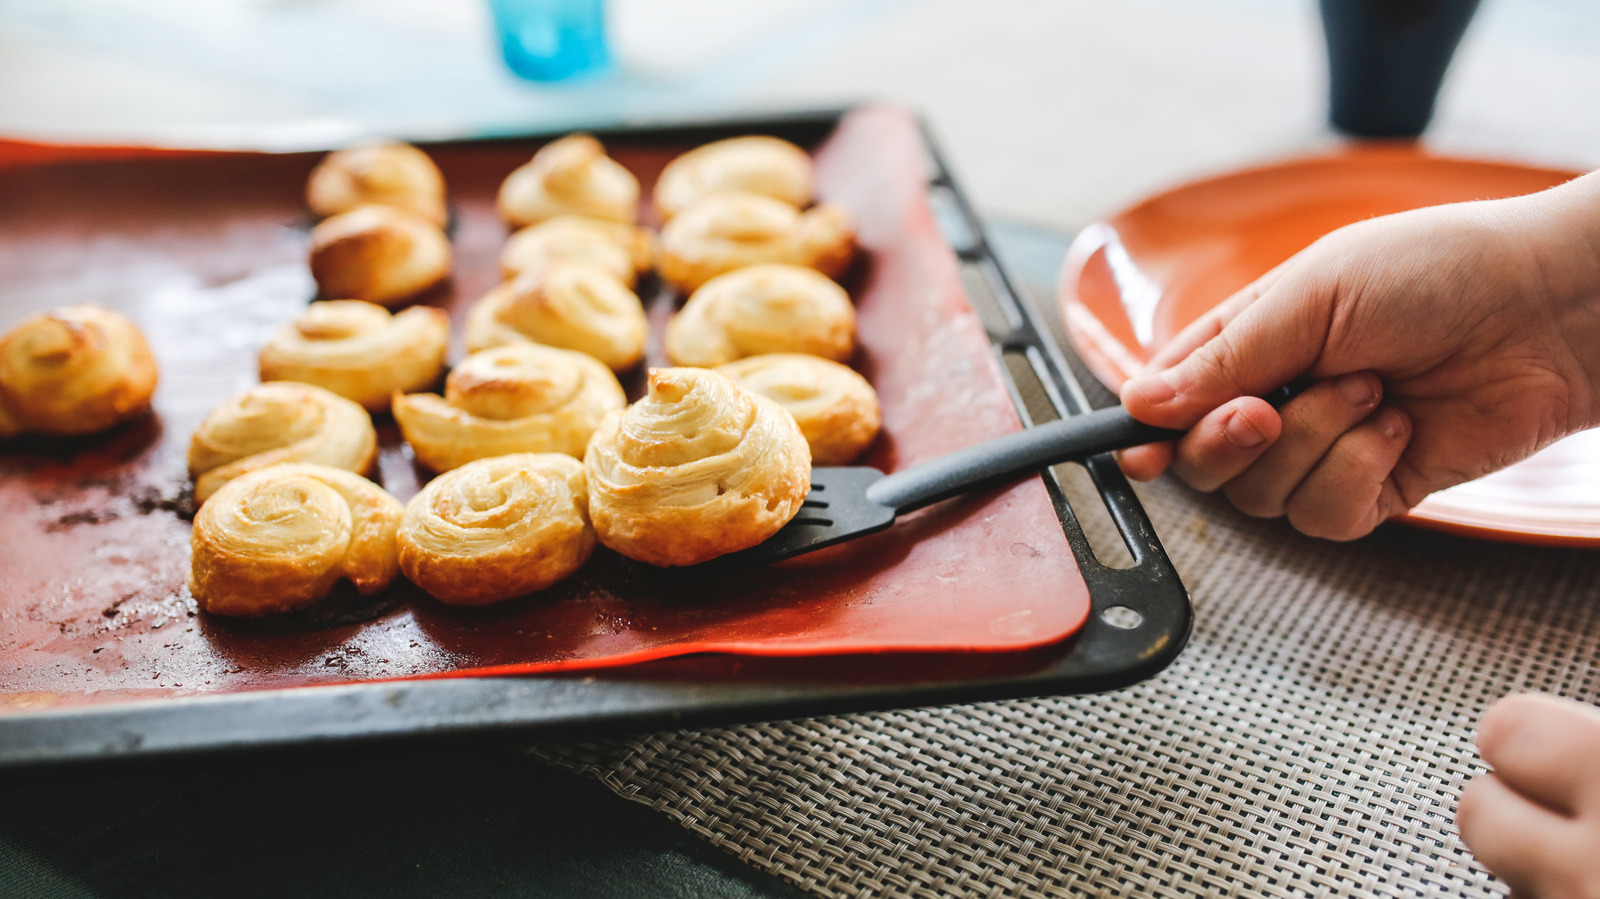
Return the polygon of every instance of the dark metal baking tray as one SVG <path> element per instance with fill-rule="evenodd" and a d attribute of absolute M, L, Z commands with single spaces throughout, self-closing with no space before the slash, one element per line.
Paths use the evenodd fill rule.
<path fill-rule="evenodd" d="M 570 674 L 374 681 L 148 699 L 0 713 L 0 765 L 120 759 L 231 751 L 342 746 L 375 740 L 454 739 L 510 734 L 529 737 L 591 734 L 1029 696 L 1097 692 L 1123 687 L 1151 676 L 1169 664 L 1186 642 L 1192 621 L 1188 596 L 1129 485 L 1109 457 L 1097 457 L 1084 465 L 1132 557 L 1132 564 L 1113 568 L 1098 560 L 1054 472 L 1040 475 L 1090 596 L 1090 615 L 1080 631 L 1059 643 L 1011 652 L 901 652 L 777 658 L 703 654 Z M 992 345 L 1022 420 L 1088 411 L 1088 401 L 1036 311 L 1021 299 L 986 238 L 984 228 L 925 128 L 928 207 L 959 261 L 970 293 L 983 293 Z M 594 130 L 610 146 L 691 146 L 724 136 L 767 132 L 809 147 L 827 138 L 850 109 L 689 123 L 635 124 Z M 427 144 L 423 147 L 533 145 L 551 136 L 536 133 Z M 1051 411 L 1025 399 L 1043 395 Z"/>

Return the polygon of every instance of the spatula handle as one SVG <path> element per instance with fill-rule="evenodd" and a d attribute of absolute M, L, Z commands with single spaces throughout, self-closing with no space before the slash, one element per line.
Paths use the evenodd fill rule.
<path fill-rule="evenodd" d="M 1084 459 L 1099 453 L 1178 438 L 1186 432 L 1152 426 L 1135 420 L 1123 407 L 1117 406 L 1052 421 L 961 450 L 919 465 L 886 476 L 868 487 L 867 498 L 901 514 L 950 497 L 1004 483 L 1018 475 L 1061 462 Z M 1306 383 L 1296 381 L 1263 397 L 1277 407 L 1302 391 Z"/>

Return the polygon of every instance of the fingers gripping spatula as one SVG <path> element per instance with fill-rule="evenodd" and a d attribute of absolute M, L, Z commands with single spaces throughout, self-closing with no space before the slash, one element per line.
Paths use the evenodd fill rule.
<path fill-rule="evenodd" d="M 1185 432 L 1157 427 L 1136 421 L 1120 405 L 1033 426 L 888 475 L 871 467 L 819 467 L 812 470 L 811 489 L 799 513 L 775 535 L 757 546 L 725 556 L 706 564 L 738 568 L 768 564 L 882 530 L 890 526 L 898 516 L 957 495 L 999 485 L 1053 464 L 1084 459 L 1096 454 L 1181 437 Z M 1299 393 L 1304 386 L 1298 383 L 1278 389 L 1264 398 L 1277 407 Z"/>

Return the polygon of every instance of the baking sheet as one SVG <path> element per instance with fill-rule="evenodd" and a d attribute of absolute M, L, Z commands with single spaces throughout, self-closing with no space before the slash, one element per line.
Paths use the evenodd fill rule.
<path fill-rule="evenodd" d="M 487 609 L 452 609 L 403 584 L 375 602 L 348 602 L 330 619 L 240 622 L 199 613 L 185 589 L 190 508 L 184 453 L 192 428 L 215 405 L 255 383 L 254 354 L 273 328 L 292 317 L 315 293 L 304 263 L 309 223 L 301 199 L 305 175 L 321 154 L 76 152 L 61 162 L 39 149 L 0 156 L 0 194 L 15 199 L 0 210 L 0 313 L 6 322 L 69 301 L 122 309 L 144 327 L 159 357 L 163 377 L 153 418 L 87 441 L 25 441 L 0 451 L 0 708 L 36 708 L 400 678 L 587 669 L 704 651 L 783 656 L 879 651 L 1016 650 L 1056 643 L 1082 625 L 1089 597 L 1045 486 L 1037 481 L 923 510 L 889 531 L 813 557 L 719 581 L 675 577 L 602 551 L 579 575 L 549 592 Z M 856 109 L 816 146 L 819 192 L 856 213 L 866 254 L 847 281 L 861 313 L 859 367 L 881 392 L 886 430 L 865 462 L 892 470 L 1016 429 L 1020 425 L 986 339 L 961 288 L 958 264 L 925 203 L 928 159 L 915 119 L 897 108 Z M 449 309 L 455 320 L 498 279 L 497 254 L 507 232 L 493 210 L 495 188 L 540 142 L 514 139 L 431 145 L 450 187 L 457 274 L 449 287 L 424 300 Z M 386 422 L 377 479 L 404 501 L 427 479 Z M 613 153 L 648 186 L 663 163 L 690 145 L 656 137 L 650 140 L 610 139 Z M 659 361 L 659 333 L 677 298 L 647 287 Z"/>

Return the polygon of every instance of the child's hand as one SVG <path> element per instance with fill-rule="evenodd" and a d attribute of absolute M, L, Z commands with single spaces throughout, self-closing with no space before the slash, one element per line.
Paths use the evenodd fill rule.
<path fill-rule="evenodd" d="M 1524 899 L 1593 899 L 1600 896 L 1600 709 L 1555 697 L 1527 694 L 1500 699 L 1483 717 L 1477 742 L 1482 756 L 1495 770 L 1472 781 L 1464 790 L 1458 807 L 1457 822 L 1462 838 L 1480 861 Z"/>

